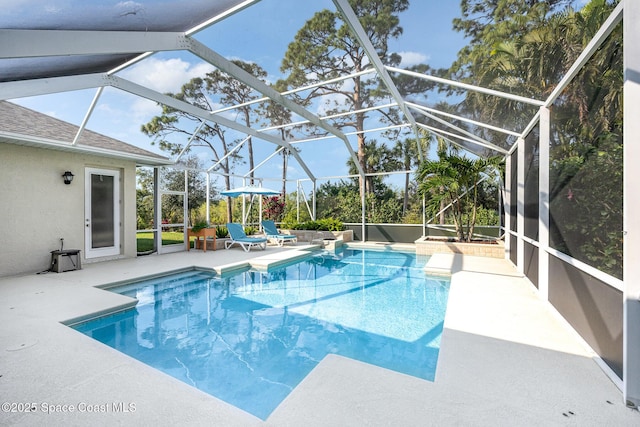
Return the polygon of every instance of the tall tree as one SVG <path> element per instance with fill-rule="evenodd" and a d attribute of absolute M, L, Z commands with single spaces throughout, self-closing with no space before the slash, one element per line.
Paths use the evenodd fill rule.
<path fill-rule="evenodd" d="M 459 51 L 457 59 L 447 72 L 453 79 L 480 86 L 542 100 L 553 90 L 553 86 L 580 52 L 566 43 L 570 29 L 563 10 L 573 2 L 569 0 L 551 0 L 542 2 L 533 0 L 461 0 L 462 17 L 454 20 L 454 29 L 464 34 L 470 42 Z M 475 92 L 465 92 L 465 98 L 457 107 L 457 113 L 478 121 L 516 130 L 525 126 L 536 111 L 534 107 L 515 101 Z M 474 128 L 473 132 L 489 140 L 504 141 L 504 135 L 482 128 Z M 513 52 L 518 59 L 518 64 L 508 59 L 508 52 Z M 539 50 L 543 45 L 545 50 L 543 55 Z M 555 22 L 549 19 L 555 15 Z M 513 144 L 515 138 L 508 141 Z M 538 43 L 533 41 L 542 38 Z"/>
<path fill-rule="evenodd" d="M 264 104 L 261 112 L 264 117 L 271 125 L 277 128 L 283 141 L 291 139 L 294 128 L 286 126 L 292 122 L 292 111 L 286 108 L 281 104 L 273 101 L 269 101 Z M 280 154 L 282 158 L 282 188 L 281 192 L 284 204 L 286 204 L 287 187 L 286 189 L 289 156 L 292 154 L 291 149 L 283 147 L 277 147 L 276 150 L 280 150 Z M 272 86 L 279 92 L 284 92 L 287 88 L 287 82 L 283 80 L 279 80 Z M 296 97 L 295 93 L 293 96 Z"/>
<path fill-rule="evenodd" d="M 250 105 L 243 105 L 261 96 L 250 87 L 231 76 L 219 70 L 215 70 L 206 74 L 206 88 L 208 92 L 218 94 L 220 102 L 225 105 L 242 105 L 236 109 L 241 115 L 245 126 L 250 127 L 258 120 L 256 116 L 256 110 Z M 267 76 L 267 72 L 255 63 L 251 63 L 238 60 L 230 61 L 250 74 L 259 79 L 264 80 Z M 249 135 L 247 142 L 248 157 L 250 174 L 250 183 L 253 184 L 254 172 L 254 159 L 252 139 Z"/>
<path fill-rule="evenodd" d="M 194 137 L 193 145 L 209 146 L 214 160 L 223 174 L 226 190 L 231 188 L 230 174 L 233 162 L 239 162 L 240 158 L 237 152 L 226 158 L 229 152 L 238 141 L 227 141 L 225 130 L 217 124 L 206 122 L 200 130 L 196 132 L 202 123 L 201 119 L 189 114 L 163 105 L 162 114 L 153 118 L 149 123 L 142 125 L 142 132 L 153 138 L 152 144 L 158 143 L 161 149 L 174 155 L 183 150 L 184 144 L 175 141 L 175 136 L 182 136 L 188 139 Z M 258 108 L 251 105 L 242 105 L 250 101 L 257 99 L 259 95 L 248 86 L 232 77 L 218 70 L 214 70 L 203 77 L 195 78 L 183 85 L 179 93 L 168 95 L 206 110 L 211 111 L 214 104 L 232 105 L 241 105 L 237 109 L 245 126 L 250 127 L 261 118 L 257 113 Z M 259 79 L 264 79 L 267 74 L 263 69 L 256 64 L 235 60 L 233 63 Z M 250 137 L 247 142 L 249 166 L 251 171 L 251 182 L 253 182 L 253 175 L 254 163 L 252 142 Z M 227 214 L 228 222 L 232 222 L 232 204 L 230 198 L 227 198 Z M 172 142 L 167 138 L 172 134 Z"/>
<path fill-rule="evenodd" d="M 364 146 L 364 153 L 358 152 L 358 157 L 362 157 L 366 159 L 363 169 L 366 174 L 373 174 L 383 172 L 388 172 L 398 170 L 400 164 L 397 158 L 395 151 L 383 144 L 379 144 L 373 139 L 366 142 Z M 370 184 L 370 194 L 380 194 L 388 189 L 383 184 L 383 177 L 373 175 L 368 177 Z M 352 158 L 348 158 L 347 163 L 351 176 L 357 174 L 356 166 Z"/>
<path fill-rule="evenodd" d="M 550 207 L 551 213 L 550 240 L 554 248 L 599 268 L 617 277 L 622 275 L 622 106 L 622 25 L 618 25 L 555 102 L 552 109 L 550 187 Z M 504 91 L 541 99 L 547 98 L 570 66 L 597 32 L 618 2 L 609 0 L 590 0 L 581 10 L 565 9 L 566 1 L 539 2 L 508 0 L 485 2 L 464 0 L 463 18 L 457 22 L 458 28 L 471 38 L 472 43 L 460 52 L 451 72 L 469 82 Z M 500 100 L 481 94 L 468 94 L 460 105 L 462 109 L 475 115 L 479 120 L 490 121 L 498 111 L 509 117 L 514 129 L 533 116 L 511 101 Z"/>
<path fill-rule="evenodd" d="M 282 72 L 289 72 L 288 82 L 291 86 L 299 87 L 363 71 L 370 65 L 365 53 L 338 12 L 323 10 L 318 12 L 298 31 L 293 42 L 289 44 L 281 66 Z M 377 52 L 384 62 L 395 65 L 399 64 L 400 56 L 388 53 L 388 41 L 401 35 L 402 29 L 399 24 L 398 14 L 409 7 L 409 0 L 350 0 L 350 4 Z M 355 76 L 347 81 L 320 85 L 309 92 L 308 99 L 324 97 L 331 94 L 333 100 L 326 107 L 326 114 L 332 114 L 344 111 L 357 111 L 374 104 L 374 90 L 378 82 L 372 79 Z M 335 120 L 334 124 L 340 128 L 352 128 L 358 131 L 358 161 L 363 169 L 366 165 L 365 136 L 363 132 L 366 115 L 363 111 Z M 373 191 L 361 178 L 360 183 L 360 192 Z"/>
<path fill-rule="evenodd" d="M 163 105 L 161 115 L 153 117 L 149 122 L 141 126 L 141 132 L 153 138 L 152 144 L 158 144 L 161 149 L 175 156 L 183 150 L 185 144 L 174 141 L 182 137 L 185 141 L 193 137 L 194 145 L 200 145 L 210 147 L 213 159 L 217 164 L 223 175 L 226 189 L 230 189 L 230 174 L 232 166 L 232 161 L 239 159 L 234 155 L 224 158 L 233 147 L 233 143 L 227 141 L 224 129 L 215 123 L 206 122 L 200 129 L 203 120 L 188 113 Z M 201 78 L 195 78 L 183 85 L 180 92 L 176 94 L 167 94 L 170 96 L 206 110 L 213 110 L 206 89 L 207 85 L 205 80 Z M 232 216 L 230 198 L 227 199 L 227 215 L 230 223 Z"/>
<path fill-rule="evenodd" d="M 398 160 L 398 164 L 406 171 L 404 185 L 403 208 L 402 210 L 403 216 L 407 214 L 409 203 L 410 175 L 410 170 L 419 165 L 418 144 L 415 138 L 408 138 L 404 139 L 398 139 L 393 149 L 394 154 Z M 430 139 L 425 138 L 420 140 L 422 152 L 426 154 L 430 145 Z"/>

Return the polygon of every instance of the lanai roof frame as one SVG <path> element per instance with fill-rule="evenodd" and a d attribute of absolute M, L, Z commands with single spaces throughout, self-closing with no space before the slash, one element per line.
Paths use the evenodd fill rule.
<path fill-rule="evenodd" d="M 76 28 L 77 31 L 88 31 L 85 38 L 71 37 L 70 28 L 55 30 L 43 27 L 27 29 L 24 25 L 9 26 L 0 31 L 0 38 L 5 42 L 0 50 L 0 70 L 7 71 L 0 74 L 0 100 L 64 91 L 111 86 L 126 87 L 138 95 L 150 93 L 120 78 L 114 78 L 113 74 L 150 55 L 149 51 L 131 52 L 122 40 L 114 40 L 105 47 L 118 50 L 102 57 L 104 39 L 91 30 L 106 31 L 104 27 L 97 26 L 89 20 L 76 20 L 87 28 Z M 257 3 L 257 1 L 238 1 L 226 0 L 215 4 L 221 7 L 214 16 L 187 28 L 154 28 L 140 27 L 121 32 L 124 37 L 130 37 L 145 48 L 160 45 L 164 49 L 212 24 L 222 17 Z M 640 12 L 639 7 L 635 3 L 622 0 L 610 18 L 587 48 L 555 89 L 554 94 L 560 93 L 565 83 L 572 79 L 572 73 L 582 66 L 596 46 L 621 19 L 624 7 L 625 23 L 625 34 L 638 35 L 630 27 L 637 22 Z M 29 57 L 30 43 L 46 34 L 59 36 L 58 42 L 66 49 L 76 49 L 77 56 L 69 56 L 46 43 L 42 44 L 45 56 L 37 58 L 39 62 Z M 634 200 L 625 201 L 625 225 L 625 245 L 631 248 L 640 247 L 635 226 L 631 222 L 637 212 Z M 629 167 L 625 168 L 625 193 L 636 194 L 633 180 L 632 167 L 637 156 L 630 144 L 625 147 L 625 161 Z M 632 86 L 637 83 L 637 77 L 630 73 L 625 81 L 625 106 L 634 111 L 627 94 L 636 93 Z M 520 141 L 539 121 L 548 126 L 548 117 L 538 111 L 523 131 Z M 625 283 L 625 301 L 637 303 L 638 285 Z M 625 355 L 632 361 L 640 360 L 640 344 L 636 338 L 631 348 L 625 348 Z M 625 385 L 630 388 L 624 392 L 637 404 L 640 400 L 640 392 L 637 386 L 626 381 Z M 625 373 L 636 379 L 640 378 L 640 366 L 637 362 L 629 368 L 625 364 Z M 637 278 L 640 274 L 630 262 L 625 262 L 626 277 Z M 136 17 L 140 10 L 123 10 L 122 18 Z M 82 42 L 100 37 L 99 46 L 82 46 Z M 83 5 L 76 10 L 96 10 L 81 0 L 71 0 Z M 627 127 L 636 132 L 635 124 L 625 122 L 625 135 L 631 135 Z M 211 2 L 189 2 L 198 7 L 213 7 Z M 337 7 L 348 8 L 348 3 L 343 0 L 334 0 Z M 625 72 L 637 69 L 634 58 L 629 55 L 632 67 L 625 68 Z M 348 13 L 345 18 L 354 29 L 358 25 Z M 483 141 L 467 141 L 477 147 L 482 147 Z M 625 261 L 633 261 L 631 256 L 625 247 Z M 40 24 L 35 10 L 34 19 L 29 25 Z M 634 52 L 636 47 L 629 43 L 624 48 Z M 151 92 L 151 99 L 167 100 Z M 545 107 L 554 100 L 550 96 L 541 107 Z M 631 308 L 631 314 L 638 318 L 638 309 Z M 151 0 L 138 0 L 138 4 L 151 4 Z M 513 144 L 507 153 L 511 154 L 519 144 Z M 212 118 L 197 111 L 204 121 Z M 49 74 L 43 74 L 44 66 L 49 66 Z M 25 69 L 21 77 L 15 70 Z M 202 12 L 190 14 L 202 18 Z M 635 319 L 625 311 L 625 318 Z M 176 15 L 167 15 L 167 19 L 173 19 Z M 387 66 L 386 71 L 396 71 Z M 118 37 L 114 32 L 107 35 Z M 86 114 L 91 115 L 92 106 Z M 99 88 L 96 99 L 101 95 Z M 167 31 L 172 34 L 158 34 Z M 11 80 L 17 76 L 23 79 Z M 123 2 L 124 7 L 131 2 Z M 2 24 L 0 17 L 0 27 L 5 28 Z M 59 67 L 53 67 L 58 62 Z M 272 140 L 277 145 L 284 146 Z"/>

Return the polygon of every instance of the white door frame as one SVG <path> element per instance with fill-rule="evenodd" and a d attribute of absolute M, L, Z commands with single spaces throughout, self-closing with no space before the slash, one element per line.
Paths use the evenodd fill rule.
<path fill-rule="evenodd" d="M 116 170 L 108 169 L 91 168 L 87 167 L 85 170 L 85 259 L 100 257 L 120 255 L 121 251 L 120 244 L 121 227 L 120 214 L 121 203 L 120 194 L 120 171 Z M 96 175 L 109 176 L 113 177 L 114 186 L 113 191 L 113 245 L 97 248 L 93 248 L 92 207 L 92 183 L 91 176 Z"/>

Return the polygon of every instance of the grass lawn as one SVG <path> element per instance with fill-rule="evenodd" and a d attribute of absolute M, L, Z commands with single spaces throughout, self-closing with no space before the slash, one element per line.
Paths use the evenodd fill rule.
<path fill-rule="evenodd" d="M 152 231 L 147 233 L 137 233 L 137 252 L 147 252 L 153 250 L 153 235 Z M 177 244 L 184 244 L 184 234 L 181 232 L 162 232 L 162 245 Z M 193 241 L 196 237 L 193 237 L 189 240 Z"/>

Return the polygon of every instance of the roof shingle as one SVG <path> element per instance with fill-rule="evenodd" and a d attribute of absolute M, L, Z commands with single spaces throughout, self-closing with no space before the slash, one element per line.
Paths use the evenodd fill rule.
<path fill-rule="evenodd" d="M 57 141 L 63 143 L 71 143 L 77 134 L 79 127 L 75 125 L 13 103 L 5 101 L 0 101 L 0 132 L 6 132 Z M 129 154 L 154 158 L 161 160 L 170 160 L 165 157 L 110 137 L 85 129 L 81 134 L 77 145 L 108 150 L 123 154 Z"/>

